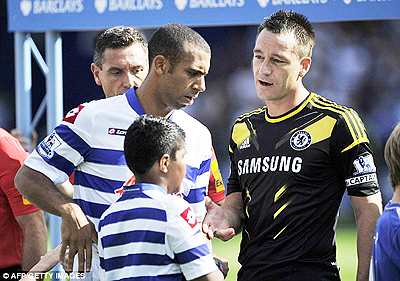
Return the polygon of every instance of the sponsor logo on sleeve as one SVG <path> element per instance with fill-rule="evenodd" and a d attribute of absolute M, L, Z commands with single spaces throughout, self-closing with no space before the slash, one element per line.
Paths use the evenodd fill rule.
<path fill-rule="evenodd" d="M 62 140 L 60 137 L 59 138 L 55 132 L 53 132 L 39 144 L 37 150 L 39 154 L 43 157 L 50 159 L 54 156 L 54 151 L 62 144 Z"/>
<path fill-rule="evenodd" d="M 374 162 L 373 157 L 372 155 L 368 153 L 368 154 L 360 156 L 360 157 L 354 160 L 353 164 L 355 168 L 355 172 L 352 174 L 355 175 L 364 174 L 369 173 L 376 172 L 376 168 Z"/>
<path fill-rule="evenodd" d="M 80 112 L 84 107 L 83 105 L 79 105 L 79 106 L 73 109 L 67 113 L 63 120 L 63 121 L 68 122 L 72 124 L 74 124 L 75 121 L 77 117 Z"/>
<path fill-rule="evenodd" d="M 185 211 L 180 214 L 181 217 L 189 224 L 191 228 L 194 228 L 197 224 L 197 220 L 195 214 L 189 206 Z"/>
<path fill-rule="evenodd" d="M 121 136 L 125 136 L 127 132 L 128 131 L 124 129 L 112 128 L 108 128 L 108 134 L 111 135 Z"/>

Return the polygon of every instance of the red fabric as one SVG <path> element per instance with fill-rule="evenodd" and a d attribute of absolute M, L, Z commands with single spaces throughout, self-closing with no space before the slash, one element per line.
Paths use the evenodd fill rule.
<path fill-rule="evenodd" d="M 23 163 L 29 154 L 24 149 L 16 138 L 0 127 L 0 269 L 22 264 L 21 263 L 22 235 L 22 230 L 14 217 L 16 217 L 39 210 L 37 208 L 25 200 L 25 204 L 22 196 L 14 186 L 14 178 L 16 173 Z"/>
<path fill-rule="evenodd" d="M 225 188 L 221 174 L 219 168 L 216 156 L 213 147 L 211 147 L 212 153 L 211 161 L 210 176 L 209 184 L 208 189 L 208 196 L 211 198 L 213 202 L 218 202 L 226 198 L 225 189 Z"/>

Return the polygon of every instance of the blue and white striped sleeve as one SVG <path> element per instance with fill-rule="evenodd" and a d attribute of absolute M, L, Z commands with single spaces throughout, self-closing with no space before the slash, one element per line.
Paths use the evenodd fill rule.
<path fill-rule="evenodd" d="M 168 223 L 166 235 L 167 243 L 173 253 L 170 253 L 172 259 L 176 260 L 180 267 L 182 272 L 187 280 L 191 280 L 205 275 L 217 270 L 217 268 L 211 255 L 204 236 L 200 229 L 200 224 L 197 220 L 195 213 L 190 207 L 188 203 L 177 197 L 174 208 L 170 207 L 168 210 Z"/>

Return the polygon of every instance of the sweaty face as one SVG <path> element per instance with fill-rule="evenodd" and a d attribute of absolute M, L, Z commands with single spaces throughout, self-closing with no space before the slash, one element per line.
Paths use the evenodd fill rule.
<path fill-rule="evenodd" d="M 116 96 L 124 93 L 134 86 L 140 86 L 148 73 L 148 59 L 147 54 L 142 45 L 138 43 L 135 43 L 125 48 L 106 48 L 103 54 L 104 60 L 103 64 L 101 68 L 92 62 L 92 71 L 97 85 L 102 86 L 104 92 L 106 97 Z"/>
<path fill-rule="evenodd" d="M 185 150 L 184 142 L 182 142 L 182 146 L 181 147 L 176 153 L 176 159 L 171 161 L 171 163 L 169 166 L 169 178 L 168 193 L 174 193 L 179 191 L 181 183 L 186 173 L 186 165 L 184 160 Z"/>
<path fill-rule="evenodd" d="M 293 33 L 282 33 L 276 34 L 264 29 L 259 35 L 256 41 L 252 64 L 256 90 L 259 98 L 267 102 L 279 101 L 291 98 L 298 87 L 302 86 L 301 82 L 300 73 L 302 68 L 301 61 L 298 57 L 296 50 L 297 45 Z"/>
<path fill-rule="evenodd" d="M 201 92 L 206 91 L 205 77 L 208 73 L 210 66 L 211 54 L 203 51 L 189 44 L 187 44 L 183 55 L 178 64 L 170 71 L 166 71 L 163 83 L 163 91 L 162 95 L 163 103 L 171 110 L 184 108 L 188 105 L 192 105 Z"/>

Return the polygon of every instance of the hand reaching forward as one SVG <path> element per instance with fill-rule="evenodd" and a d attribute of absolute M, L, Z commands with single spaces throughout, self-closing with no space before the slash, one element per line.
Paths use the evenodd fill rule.
<path fill-rule="evenodd" d="M 214 236 L 224 241 L 227 241 L 232 238 L 235 234 L 235 230 L 229 226 L 230 224 L 223 209 L 212 201 L 209 197 L 206 197 L 206 201 L 207 213 L 203 221 L 202 226 L 202 231 L 207 235 L 209 239 L 213 239 Z"/>
<path fill-rule="evenodd" d="M 86 271 L 89 272 L 91 268 L 92 254 L 92 241 L 97 244 L 97 234 L 94 225 L 88 220 L 86 216 L 78 205 L 74 203 L 63 204 L 62 221 L 61 229 L 62 237 L 62 247 L 60 253 L 60 261 L 64 260 L 67 247 L 69 247 L 68 261 L 66 266 L 64 267 L 67 272 L 71 272 L 73 268 L 74 257 L 77 252 L 78 255 L 78 272 L 84 272 L 84 267 L 86 262 Z"/>

